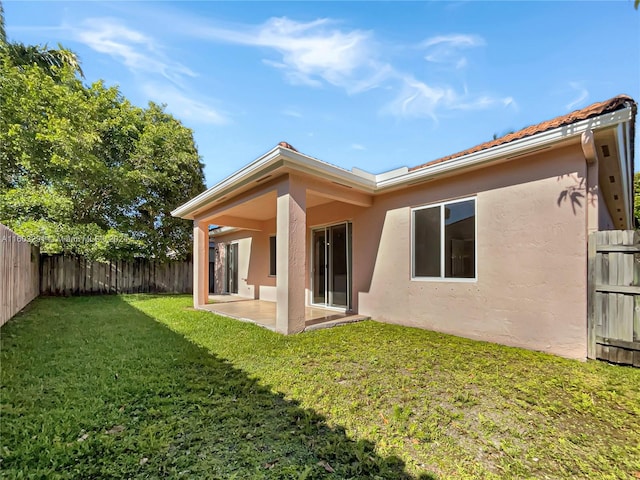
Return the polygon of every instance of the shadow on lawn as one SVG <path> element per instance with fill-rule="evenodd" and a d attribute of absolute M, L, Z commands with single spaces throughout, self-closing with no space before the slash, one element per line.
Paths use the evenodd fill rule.
<path fill-rule="evenodd" d="M 410 478 L 401 459 L 376 455 L 372 442 L 351 440 L 342 429 L 328 426 L 324 417 L 274 393 L 223 359 L 190 342 L 116 297 L 39 298 L 28 311 L 2 328 L 3 367 L 2 388 L 6 388 L 2 401 L 10 415 L 3 415 L 3 445 L 10 449 L 0 453 L 4 472 L 67 477 L 221 478 L 255 479 L 367 478 L 398 479 Z M 34 362 L 31 343 L 45 328 L 53 333 Z M 27 386 L 39 382 L 41 395 L 34 399 Z M 45 367 L 53 358 L 66 364 L 53 369 Z M 32 356 L 29 362 L 20 361 L 24 355 Z M 18 368 L 20 375 L 11 375 Z"/>

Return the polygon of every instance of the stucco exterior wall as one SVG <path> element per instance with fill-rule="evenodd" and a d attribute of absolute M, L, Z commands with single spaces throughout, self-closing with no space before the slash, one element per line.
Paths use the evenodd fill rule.
<path fill-rule="evenodd" d="M 576 189 L 585 174 L 585 162 L 579 147 L 568 147 L 473 172 L 376 198 L 373 207 L 364 210 L 354 223 L 354 289 L 358 298 L 358 312 L 378 320 L 440 331 L 471 338 L 544 351 L 574 358 L 586 358 L 586 220 L 583 200 L 579 203 L 561 197 L 561 191 Z M 411 207 L 470 196 L 477 197 L 477 282 L 411 280 Z"/>
<path fill-rule="evenodd" d="M 335 202 L 308 208 L 306 216 L 305 292 L 307 305 L 311 300 L 311 231 L 315 227 L 351 220 L 353 226 L 352 296 L 353 310 L 377 320 L 440 331 L 470 338 L 545 351 L 567 357 L 584 359 L 586 355 L 586 255 L 587 215 L 585 207 L 591 199 L 585 189 L 586 164 L 579 144 L 516 159 L 512 161 L 375 197 L 371 208 Z M 475 197 L 477 204 L 477 280 L 470 281 L 411 280 L 411 208 L 466 197 Z M 275 218 L 263 223 L 263 231 L 240 231 L 215 238 L 221 253 L 228 242 L 239 241 L 239 296 L 276 301 L 276 278 L 269 275 L 269 237 L 277 232 Z M 599 226 L 607 224 L 608 213 L 605 206 L 597 211 Z M 219 275 L 221 286 L 225 275 Z"/>
<path fill-rule="evenodd" d="M 264 231 L 253 231 L 243 230 L 215 237 L 217 250 L 216 275 L 216 293 L 224 293 L 225 245 L 234 242 L 239 242 L 239 257 L 246 270 L 239 266 L 239 290 L 238 295 L 245 296 L 253 288 L 254 293 L 252 298 L 257 298 L 268 301 L 276 302 L 276 276 L 269 276 L 269 237 L 276 234 L 276 223 L 274 218 L 264 222 Z M 305 244 L 309 250 L 305 254 L 305 297 L 307 304 L 311 304 L 311 277 L 309 273 L 311 237 L 313 228 L 349 221 L 353 221 L 364 208 L 335 201 L 327 204 L 309 208 L 307 212 L 307 227 Z M 357 303 L 356 296 L 353 301 Z M 247 293 L 242 294 L 241 290 Z"/>
<path fill-rule="evenodd" d="M 269 234 L 265 231 L 249 231 L 243 230 L 220 236 L 215 238 L 217 254 L 216 271 L 216 293 L 225 293 L 225 258 L 226 244 L 238 242 L 238 296 L 254 299 L 276 300 L 269 298 L 269 289 L 275 290 L 275 277 L 268 276 L 269 260 Z M 262 292 L 263 287 L 266 291 Z"/>

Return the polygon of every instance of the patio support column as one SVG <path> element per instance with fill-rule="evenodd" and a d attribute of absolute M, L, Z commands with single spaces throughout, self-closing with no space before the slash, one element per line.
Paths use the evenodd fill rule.
<path fill-rule="evenodd" d="M 287 181 L 278 186 L 276 230 L 276 292 L 277 296 L 276 313 L 276 331 L 286 334 L 296 333 L 305 329 L 305 284 L 306 220 L 306 188 L 302 181 L 294 176 L 290 175 Z"/>
<path fill-rule="evenodd" d="M 205 222 L 194 221 L 193 240 L 193 298 L 194 308 L 197 308 L 208 303 L 209 277 L 209 239 L 208 224 Z"/>

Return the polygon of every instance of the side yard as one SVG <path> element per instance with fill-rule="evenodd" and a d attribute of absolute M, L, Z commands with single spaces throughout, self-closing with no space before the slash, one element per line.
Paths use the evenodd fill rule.
<path fill-rule="evenodd" d="M 0 330 L 0 475 L 10 478 L 204 478 L 237 479 L 381 478 L 640 478 L 640 370 L 597 362 L 580 363 L 542 354 L 371 321 L 286 337 L 249 324 L 190 309 L 190 296 L 131 295 L 95 297 L 40 298 Z"/>

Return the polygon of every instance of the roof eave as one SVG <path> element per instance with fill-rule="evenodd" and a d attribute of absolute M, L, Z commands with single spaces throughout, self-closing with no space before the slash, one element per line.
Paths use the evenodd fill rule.
<path fill-rule="evenodd" d="M 284 166 L 306 173 L 320 175 L 327 178 L 333 178 L 349 186 L 373 193 L 376 183 L 363 175 L 351 172 L 314 158 L 289 149 L 277 146 L 251 163 L 172 211 L 171 216 L 193 220 L 195 216 L 194 212 L 211 202 L 228 194 L 236 188 L 244 184 L 248 179 L 265 171 L 281 160 Z"/>
<path fill-rule="evenodd" d="M 632 107 L 625 108 L 536 134 L 528 137 L 480 151 L 465 155 L 445 162 L 439 163 L 416 170 L 410 171 L 406 174 L 378 182 L 377 191 L 398 187 L 408 183 L 415 183 L 422 180 L 426 180 L 458 170 L 473 167 L 492 162 L 507 160 L 525 155 L 541 149 L 545 149 L 559 142 L 577 138 L 585 131 L 589 129 L 595 131 L 616 126 L 631 121 L 633 117 Z"/>
<path fill-rule="evenodd" d="M 277 146 L 251 163 L 171 212 L 172 216 L 193 220 L 198 209 L 215 200 L 221 198 L 246 183 L 248 179 L 265 171 L 281 160 L 286 167 L 305 173 L 322 176 L 372 194 L 395 188 L 398 188 L 450 174 L 454 171 L 461 170 L 494 162 L 503 161 L 529 154 L 535 151 L 548 148 L 557 143 L 577 138 L 588 129 L 595 131 L 612 127 L 629 122 L 633 119 L 633 107 L 626 107 L 616 111 L 599 115 L 588 119 L 532 135 L 528 137 L 469 154 L 450 160 L 403 173 L 395 174 L 390 177 L 379 175 L 376 181 L 368 174 L 348 171 L 317 159 L 283 147 Z"/>
<path fill-rule="evenodd" d="M 275 147 L 242 169 L 234 173 L 223 180 L 170 212 L 172 216 L 187 219 L 193 219 L 192 213 L 205 204 L 216 198 L 217 194 L 222 190 L 237 183 L 244 177 L 255 171 L 268 165 L 276 160 L 282 148 Z"/>

